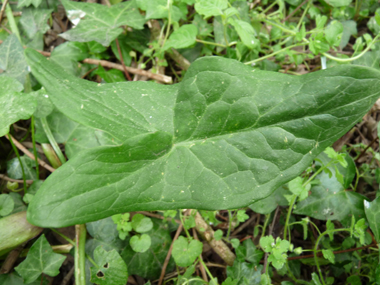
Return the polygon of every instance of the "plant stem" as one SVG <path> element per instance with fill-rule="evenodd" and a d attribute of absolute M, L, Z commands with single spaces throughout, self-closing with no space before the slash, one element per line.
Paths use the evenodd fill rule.
<path fill-rule="evenodd" d="M 229 225 L 227 235 L 226 237 L 228 241 L 230 236 L 232 226 L 232 222 L 233 218 L 230 210 L 228 210 L 229 221 Z"/>
<path fill-rule="evenodd" d="M 17 157 L 20 164 L 21 170 L 22 170 L 23 182 L 24 191 L 25 195 L 27 193 L 26 178 L 23 164 L 17 148 L 14 143 L 11 135 L 8 134 L 7 136 Z"/>
<path fill-rule="evenodd" d="M 313 251 L 314 255 L 315 265 L 316 263 L 317 268 L 321 281 L 323 285 L 327 285 L 326 284 L 323 277 L 318 260 L 317 254 L 318 248 L 319 243 L 323 236 L 327 235 L 325 234 L 331 234 L 329 233 L 336 232 L 347 231 L 351 232 L 351 230 L 349 229 L 336 229 L 332 230 L 323 232 L 321 235 L 320 234 L 317 240 Z"/>
<path fill-rule="evenodd" d="M 284 51 L 298 46 L 303 46 L 308 44 L 306 43 L 297 43 L 299 44 L 295 44 L 282 49 L 265 56 L 259 58 L 248 62 L 243 63 L 246 64 L 252 64 L 263 60 L 271 57 L 280 53 Z"/>
<path fill-rule="evenodd" d="M 266 215 L 264 224 L 262 230 L 261 238 L 263 238 L 265 234 L 266 229 L 270 219 L 271 215 L 271 213 Z"/>
<path fill-rule="evenodd" d="M 51 131 L 47 122 L 46 117 L 40 118 L 42 126 L 47 137 L 49 141 L 57 155 L 63 165 L 66 161 L 66 158 L 65 158 L 56 141 Z"/>
<path fill-rule="evenodd" d="M 77 285 L 86 285 L 85 263 L 85 256 L 86 258 L 85 252 L 86 232 L 86 228 L 84 224 L 80 224 L 82 225 L 75 225 L 76 234 L 76 238 L 75 259 L 75 280 Z"/>
<path fill-rule="evenodd" d="M 13 15 L 12 10 L 9 4 L 7 4 L 5 9 L 6 15 L 7 16 L 9 25 L 11 30 L 13 34 L 15 34 L 18 39 L 20 42 L 21 44 L 21 39 L 19 31 Z"/>
<path fill-rule="evenodd" d="M 35 119 L 34 115 L 32 115 L 31 120 L 31 132 L 33 147 L 33 151 L 35 159 L 36 170 L 36 174 L 38 180 L 39 178 L 39 166 L 37 153 L 35 137 Z"/>
<path fill-rule="evenodd" d="M 198 39 L 196 39 L 196 42 L 202 43 L 204 44 L 217 46 L 225 48 L 228 46 L 221 44 L 212 42 L 200 40 Z"/>
<path fill-rule="evenodd" d="M 288 211 L 285 224 L 284 228 L 284 232 L 283 239 L 285 240 L 287 239 L 287 235 L 289 224 L 288 226 L 292 210 L 298 196 L 294 195 L 291 201 Z"/>
<path fill-rule="evenodd" d="M 171 23 L 171 0 L 167 0 L 168 16 L 168 21 L 166 33 L 162 44 L 162 46 L 163 48 L 165 44 L 167 39 L 169 36 L 170 29 Z"/>
<path fill-rule="evenodd" d="M 52 147 L 49 143 L 41 143 L 41 147 L 45 155 L 52 166 L 56 169 L 62 165 L 62 164 L 53 148 Z"/>
<path fill-rule="evenodd" d="M 74 246 L 75 246 L 75 242 L 71 239 L 65 235 L 61 233 L 55 229 L 51 228 L 51 230 L 60 236 L 68 242 Z"/>

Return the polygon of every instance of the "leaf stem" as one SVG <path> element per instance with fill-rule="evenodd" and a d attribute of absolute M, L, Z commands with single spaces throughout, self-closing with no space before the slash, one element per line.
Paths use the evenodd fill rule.
<path fill-rule="evenodd" d="M 289 224 L 289 222 L 292 210 L 298 196 L 296 195 L 294 195 L 291 201 L 288 211 L 285 224 L 284 228 L 284 232 L 283 239 L 285 240 L 287 239 L 287 235 Z"/>
<path fill-rule="evenodd" d="M 64 156 L 55 139 L 51 131 L 47 122 L 46 117 L 40 118 L 42 126 L 47 137 L 54 150 L 59 158 L 62 164 L 63 164 L 66 162 L 66 158 Z"/>
<path fill-rule="evenodd" d="M 167 39 L 168 39 L 170 30 L 171 22 L 171 5 L 172 0 L 167 0 L 168 16 L 168 22 L 166 31 L 164 39 L 162 45 L 163 48 L 165 44 Z"/>
<path fill-rule="evenodd" d="M 11 30 L 13 34 L 15 34 L 18 39 L 20 42 L 21 44 L 21 39 L 19 31 L 13 15 L 12 10 L 9 4 L 6 4 L 5 13 L 6 11 L 6 17 L 7 15 L 9 25 Z"/>
<path fill-rule="evenodd" d="M 322 283 L 323 285 L 327 285 L 326 284 L 323 277 L 318 260 L 317 251 L 318 251 L 318 247 L 319 243 L 323 236 L 327 235 L 325 234 L 331 234 L 329 233 L 336 232 L 347 231 L 351 232 L 351 230 L 349 229 L 336 229 L 332 230 L 326 231 L 319 235 L 319 236 L 314 247 L 313 254 L 314 252 L 314 260 L 317 267 L 318 272 Z"/>
<path fill-rule="evenodd" d="M 196 39 L 196 42 L 202 43 L 204 44 L 217 46 L 225 48 L 228 46 L 221 44 L 212 42 L 200 40 L 198 39 Z"/>
<path fill-rule="evenodd" d="M 21 170 L 22 170 L 23 182 L 24 191 L 25 195 L 27 193 L 26 178 L 23 164 L 19 153 L 17 148 L 14 143 L 11 135 L 8 134 L 7 137 L 10 142 L 15 153 L 17 157 L 20 164 Z"/>
<path fill-rule="evenodd" d="M 228 210 L 229 221 L 229 225 L 226 238 L 227 238 L 228 241 L 230 236 L 232 225 L 232 215 L 230 210 Z"/>
<path fill-rule="evenodd" d="M 86 285 L 85 263 L 85 256 L 86 258 L 85 252 L 86 232 L 86 228 L 84 223 L 79 225 L 75 225 L 76 237 L 75 258 L 74 256 L 75 262 L 75 280 L 77 285 Z"/>
<path fill-rule="evenodd" d="M 35 119 L 34 115 L 32 115 L 31 120 L 31 132 L 33 147 L 33 151 L 35 159 L 36 170 L 36 174 L 38 180 L 39 178 L 39 166 L 37 152 L 36 146 L 35 133 Z"/>

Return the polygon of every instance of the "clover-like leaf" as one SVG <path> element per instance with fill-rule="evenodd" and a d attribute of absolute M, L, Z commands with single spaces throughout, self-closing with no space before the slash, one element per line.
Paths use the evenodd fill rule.
<path fill-rule="evenodd" d="M 68 117 L 87 126 L 102 130 L 124 144 L 113 146 L 104 146 L 83 151 L 57 170 L 45 181 L 28 208 L 28 219 L 38 225 L 57 227 L 87 222 L 124 212 L 147 210 L 164 210 L 186 208 L 213 210 L 244 207 L 271 194 L 275 189 L 298 176 L 312 161 L 316 156 L 353 126 L 369 109 L 380 95 L 380 72 L 371 68 L 352 66 L 341 66 L 297 77 L 277 73 L 254 70 L 237 61 L 216 57 L 206 57 L 199 59 L 192 64 L 181 83 L 169 86 L 146 82 L 129 82 L 98 84 L 79 79 L 69 75 L 34 51 L 27 49 L 28 60 L 34 75 L 47 90 L 54 105 Z"/>
<path fill-rule="evenodd" d="M 43 234 L 39 239 L 33 243 L 29 251 L 26 259 L 19 265 L 15 269 L 23 278 L 26 283 L 30 283 L 36 280 L 42 273 L 46 274 L 50 276 L 55 276 L 59 274 L 59 269 L 66 258 L 66 256 L 60 254 L 54 253 L 50 245 Z"/>
<path fill-rule="evenodd" d="M 197 240 L 192 240 L 190 243 L 185 237 L 181 236 L 176 240 L 175 240 L 173 244 L 172 255 L 177 265 L 183 267 L 190 266 L 202 252 L 203 246 L 201 242 Z"/>
<path fill-rule="evenodd" d="M 135 231 L 139 233 L 144 233 L 150 231 L 153 227 L 153 223 L 151 219 L 141 214 L 137 214 L 133 216 L 132 221 L 132 226 Z"/>
<path fill-rule="evenodd" d="M 150 236 L 146 234 L 142 234 L 141 236 L 137 235 L 134 235 L 130 240 L 130 245 L 132 249 L 136 252 L 142 252 L 140 253 L 147 251 L 151 245 L 151 240 Z"/>
<path fill-rule="evenodd" d="M 116 250 L 112 250 L 108 252 L 104 250 L 102 246 L 98 246 L 94 251 L 94 257 L 95 261 L 98 266 L 97 268 L 91 266 L 91 282 L 101 285 L 123 285 L 127 283 L 128 275 L 127 266 Z"/>
<path fill-rule="evenodd" d="M 120 26 L 127 25 L 137 29 L 142 29 L 145 22 L 144 17 L 140 14 L 136 5 L 135 1 L 129 1 L 120 3 L 109 7 L 94 3 L 84 3 L 65 0 L 61 0 L 67 12 L 68 17 L 75 26 L 76 27 L 60 35 L 67 40 L 83 42 L 96 41 L 105 46 L 109 46 L 111 42 L 121 34 L 123 30 Z"/>

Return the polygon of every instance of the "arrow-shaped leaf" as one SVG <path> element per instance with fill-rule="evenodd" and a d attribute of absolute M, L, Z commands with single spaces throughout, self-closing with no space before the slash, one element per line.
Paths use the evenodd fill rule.
<path fill-rule="evenodd" d="M 270 72 L 256 71 L 234 60 L 216 57 L 201 58 L 192 64 L 181 83 L 169 86 L 143 82 L 130 82 L 99 85 L 70 76 L 32 50 L 27 50 L 28 59 L 34 75 L 49 92 L 52 101 L 60 111 L 72 119 L 86 125 L 106 131 L 125 143 L 120 146 L 95 148 L 81 153 L 51 175 L 42 186 L 28 209 L 28 218 L 32 223 L 47 227 L 59 227 L 96 220 L 118 213 L 140 210 L 191 208 L 211 210 L 242 207 L 267 196 L 278 187 L 299 175 L 318 154 L 352 127 L 367 111 L 379 96 L 380 74 L 377 70 L 354 66 L 342 66 L 298 77 Z"/>

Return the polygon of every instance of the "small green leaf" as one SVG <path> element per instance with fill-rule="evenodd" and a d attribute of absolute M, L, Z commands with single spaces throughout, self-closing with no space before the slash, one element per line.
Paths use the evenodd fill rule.
<path fill-rule="evenodd" d="M 358 238 L 360 239 L 360 243 L 363 244 L 365 244 L 365 232 L 367 228 L 365 219 L 363 218 L 359 220 L 358 220 L 355 225 L 354 228 L 353 235 Z"/>
<path fill-rule="evenodd" d="M 0 86 L 2 87 L 0 90 L 0 137 L 8 133 L 10 125 L 16 122 L 21 119 L 29 119 L 33 113 L 36 107 L 36 102 L 34 98 L 27 94 L 19 92 L 24 89 L 20 82 L 13 78 L 6 76 L 0 76 Z"/>
<path fill-rule="evenodd" d="M 352 1 L 353 0 L 327 0 L 325 1 L 333 7 L 344 7 L 349 5 Z"/>
<path fill-rule="evenodd" d="M 107 71 L 100 65 L 99 64 L 98 68 L 95 73 L 101 77 L 105 82 L 110 83 L 117 82 L 121 82 L 126 81 L 124 74 L 122 71 L 115 69 L 111 69 Z"/>
<path fill-rule="evenodd" d="M 306 187 L 304 186 L 303 185 L 303 179 L 300 177 L 298 177 L 289 182 L 289 191 L 290 191 L 297 196 L 299 196 L 299 201 L 303 201 L 304 200 L 308 197 L 310 188 L 311 187 L 309 183 Z"/>
<path fill-rule="evenodd" d="M 141 214 L 137 214 L 133 216 L 132 221 L 132 226 L 135 231 L 139 233 L 144 233 L 149 231 L 153 228 L 153 224 L 151 219 Z"/>
<path fill-rule="evenodd" d="M 228 1 L 226 0 L 197 0 L 195 5 L 194 6 L 195 9 L 199 14 L 204 15 L 205 18 L 209 18 L 208 17 L 221 15 L 223 14 L 223 10 L 227 8 L 228 6 Z"/>
<path fill-rule="evenodd" d="M 221 238 L 223 237 L 223 231 L 219 229 L 218 230 L 214 232 L 214 239 L 218 241 L 222 239 Z"/>
<path fill-rule="evenodd" d="M 15 269 L 23 278 L 26 283 L 29 283 L 34 281 L 43 273 L 53 277 L 59 274 L 59 269 L 66 258 L 66 256 L 59 254 L 54 253 L 53 250 L 43 234 L 34 243 L 31 247 L 25 260 L 16 267 Z"/>
<path fill-rule="evenodd" d="M 196 43 L 196 36 L 198 32 L 198 30 L 196 26 L 192 24 L 186 24 L 188 25 L 183 25 L 177 30 L 172 33 L 163 48 L 163 50 L 167 50 L 171 48 L 179 49 L 184 48 L 186 48 Z"/>
<path fill-rule="evenodd" d="M 132 249 L 136 252 L 144 252 L 148 250 L 150 248 L 151 244 L 151 239 L 149 235 L 147 234 L 142 234 L 141 236 L 137 235 L 135 235 L 131 238 L 129 242 Z"/>
<path fill-rule="evenodd" d="M 24 84 L 26 79 L 26 75 L 28 74 L 28 69 L 24 54 L 24 50 L 18 39 L 13 33 L 12 35 L 8 36 L 6 40 L 0 45 L 0 67 L 3 71 L 0 76 L 4 76 L 5 75 L 17 79 L 20 83 Z M 1 89 L 4 90 L 4 88 Z"/>
<path fill-rule="evenodd" d="M 244 21 L 235 19 L 233 18 L 229 18 L 229 22 L 236 30 L 243 43 L 250 49 L 258 49 L 260 46 L 260 42 L 255 36 L 255 32 L 252 26 L 248 23 Z"/>
<path fill-rule="evenodd" d="M 185 237 L 181 236 L 175 241 L 174 241 L 172 253 L 172 255 L 177 265 L 183 267 L 190 266 L 202 252 L 203 246 L 201 242 L 197 240 L 193 240 L 189 243 L 187 239 Z"/>
<path fill-rule="evenodd" d="M 332 46 L 339 46 L 344 28 L 342 24 L 342 23 L 339 22 L 335 20 L 329 24 L 325 30 L 325 37 L 328 43 Z"/>
<path fill-rule="evenodd" d="M 332 250 L 328 249 L 322 249 L 322 251 L 323 257 L 330 261 L 330 262 L 334 264 L 335 262 L 335 256 Z"/>
<path fill-rule="evenodd" d="M 123 32 L 121 26 L 126 25 L 136 29 L 142 29 L 145 22 L 144 18 L 138 11 L 135 1 L 124 2 L 108 7 L 107 6 L 94 3 L 84 3 L 65 0 L 61 1 L 68 13 L 68 17 L 75 26 L 75 28 L 59 35 L 67 40 L 83 42 L 96 41 L 105 46 L 109 46 L 111 42 Z"/>
<path fill-rule="evenodd" d="M 375 13 L 375 20 L 378 26 L 379 25 L 380 27 L 380 14 L 377 10 Z"/>
<path fill-rule="evenodd" d="M 102 246 L 98 246 L 94 252 L 94 260 L 98 266 L 97 268 L 91 267 L 91 282 L 101 285 L 123 285 L 127 283 L 128 275 L 127 266 L 116 250 L 109 251 L 105 251 Z"/>
<path fill-rule="evenodd" d="M 331 220 L 327 220 L 326 225 L 326 230 L 331 232 L 328 234 L 331 242 L 332 240 L 333 242 L 334 236 L 333 238 L 334 234 L 334 231 L 332 231 L 336 228 L 335 227 L 334 223 L 331 222 Z"/>
<path fill-rule="evenodd" d="M 0 194 L 0 216 L 6 216 L 10 214 L 13 211 L 14 207 L 14 202 L 12 198 L 7 194 Z"/>
<path fill-rule="evenodd" d="M 235 238 L 234 239 L 230 239 L 232 240 L 230 241 L 233 248 L 236 248 L 234 249 L 238 248 L 239 244 L 240 246 L 240 242 L 239 239 Z"/>
<path fill-rule="evenodd" d="M 271 253 L 275 244 L 275 243 L 274 239 L 272 235 L 268 236 L 265 236 L 260 239 L 260 245 L 263 249 L 266 252 Z"/>
<path fill-rule="evenodd" d="M 164 263 L 167 253 L 172 242 L 170 232 L 168 229 L 168 223 L 164 223 L 162 220 L 152 219 L 154 226 L 152 230 L 148 233 L 151 238 L 151 244 L 150 249 L 142 253 L 134 251 L 127 242 L 125 249 L 121 253 L 122 257 L 127 264 L 129 274 L 133 274 L 138 275 L 146 279 L 158 279 L 161 273 L 163 263 Z M 167 268 L 168 272 L 174 268 L 175 264 L 173 258 L 171 258 Z"/>
<path fill-rule="evenodd" d="M 376 199 L 371 202 L 364 200 L 364 208 L 367 219 L 370 227 L 375 236 L 376 241 L 380 243 L 380 220 L 379 222 L 380 216 L 380 197 L 377 197 Z"/>

